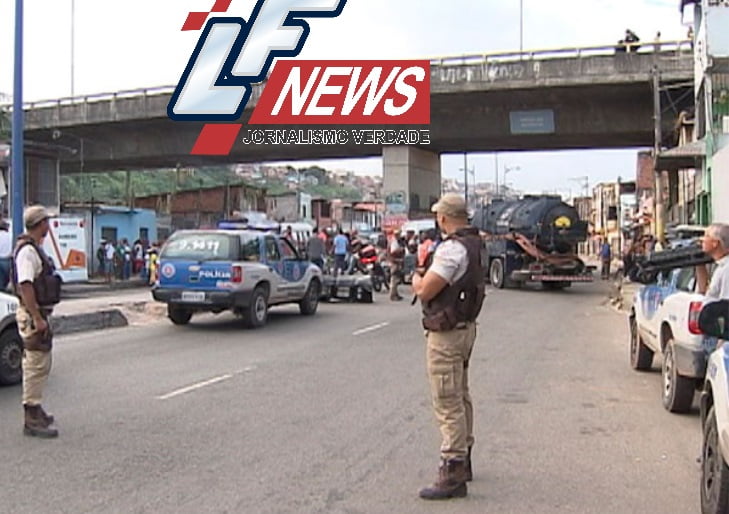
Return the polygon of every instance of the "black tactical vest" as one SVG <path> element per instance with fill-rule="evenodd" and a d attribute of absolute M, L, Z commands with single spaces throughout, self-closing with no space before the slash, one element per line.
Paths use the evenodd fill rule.
<path fill-rule="evenodd" d="M 484 268 L 481 262 L 481 248 L 482 244 L 478 229 L 469 226 L 458 230 L 454 235 L 450 236 L 444 241 L 453 240 L 457 241 L 464 245 L 467 251 L 468 261 L 468 266 L 464 275 L 453 284 L 446 287 L 432 300 L 423 304 L 423 325 L 425 329 L 439 332 L 452 330 L 467 322 L 475 321 L 482 307 L 485 296 L 485 281 Z"/>

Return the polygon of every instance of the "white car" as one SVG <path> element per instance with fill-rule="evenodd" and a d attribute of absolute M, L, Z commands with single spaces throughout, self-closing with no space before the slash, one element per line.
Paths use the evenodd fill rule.
<path fill-rule="evenodd" d="M 716 349 L 709 357 L 706 376 L 700 399 L 701 422 L 703 437 L 702 447 L 700 493 L 702 514 L 720 514 L 729 512 L 729 468 L 726 461 L 729 456 L 729 345 L 725 342 Z M 715 316 L 707 316 L 708 312 L 701 313 L 701 328 L 714 335 L 729 339 L 729 301 L 707 303 L 707 311 L 713 311 Z M 723 316 L 723 323 L 715 322 Z M 706 326 L 713 327 L 708 331 Z"/>
<path fill-rule="evenodd" d="M 23 346 L 22 341 L 18 333 L 15 317 L 18 305 L 18 299 L 14 296 L 0 292 L 0 385 L 10 385 L 19 383 L 22 378 L 22 360 Z"/>
<path fill-rule="evenodd" d="M 713 340 L 702 335 L 698 326 L 698 317 L 705 300 L 704 296 L 695 292 L 696 281 L 693 267 L 661 272 L 655 284 L 643 285 L 636 293 L 629 317 L 630 329 L 630 363 L 633 369 L 646 370 L 651 369 L 655 353 L 662 353 L 662 404 L 670 412 L 688 412 L 692 406 L 695 391 L 701 387 L 706 371 L 707 357 L 712 349 Z"/>

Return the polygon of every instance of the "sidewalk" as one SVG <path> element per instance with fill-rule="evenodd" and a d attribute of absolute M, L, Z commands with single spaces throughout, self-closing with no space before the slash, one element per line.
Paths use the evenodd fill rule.
<path fill-rule="evenodd" d="M 86 331 L 125 326 L 133 323 L 149 321 L 163 316 L 166 312 L 165 305 L 154 302 L 149 287 L 140 281 L 120 282 L 111 286 L 105 283 L 68 284 L 63 286 L 62 300 L 55 308 L 52 316 L 54 331 L 57 335 Z"/>

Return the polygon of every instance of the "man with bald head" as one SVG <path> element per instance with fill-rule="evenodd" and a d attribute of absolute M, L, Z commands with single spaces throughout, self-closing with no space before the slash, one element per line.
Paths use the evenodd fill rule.
<path fill-rule="evenodd" d="M 704 266 L 698 266 L 696 270 L 698 289 L 699 293 L 704 294 L 710 298 L 715 300 L 724 299 L 729 299 L 729 224 L 719 223 L 715 223 L 708 227 L 702 240 L 702 250 L 716 262 L 716 266 L 709 282 L 708 277 L 708 269 Z"/>

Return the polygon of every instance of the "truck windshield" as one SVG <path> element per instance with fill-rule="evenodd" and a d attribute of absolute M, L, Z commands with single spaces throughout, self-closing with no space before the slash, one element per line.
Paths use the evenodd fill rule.
<path fill-rule="evenodd" d="M 238 259 L 240 248 L 240 239 L 231 235 L 215 233 L 183 233 L 181 234 L 173 235 L 164 247 L 161 253 L 161 258 L 172 259 L 180 259 L 201 261 L 218 260 L 230 261 Z"/>

